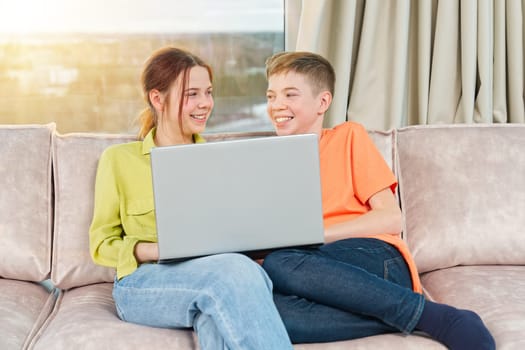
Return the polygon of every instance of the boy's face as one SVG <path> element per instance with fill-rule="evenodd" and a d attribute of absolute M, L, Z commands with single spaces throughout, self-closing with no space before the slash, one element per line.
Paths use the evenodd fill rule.
<path fill-rule="evenodd" d="M 317 96 L 313 94 L 312 88 L 304 75 L 290 71 L 286 73 L 271 75 L 268 80 L 267 99 L 267 113 L 276 131 L 277 135 L 285 135 L 311 133 L 320 134 L 322 127 L 322 121 L 324 113 L 328 107 L 323 98 L 326 92 L 321 92 Z"/>

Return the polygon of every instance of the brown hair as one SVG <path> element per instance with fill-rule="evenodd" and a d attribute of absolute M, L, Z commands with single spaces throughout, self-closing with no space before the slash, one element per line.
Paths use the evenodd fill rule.
<path fill-rule="evenodd" d="M 323 57 L 317 54 L 309 52 L 281 52 L 269 57 L 266 61 L 266 73 L 267 79 L 271 76 L 276 74 L 287 73 L 291 71 L 304 75 L 310 84 L 315 94 L 327 89 L 333 96 L 335 87 L 335 73 L 333 68 L 329 61 Z"/>
<path fill-rule="evenodd" d="M 158 120 L 157 114 L 149 98 L 149 92 L 154 89 L 166 94 L 166 106 L 169 106 L 169 90 L 176 79 L 183 73 L 182 86 L 181 92 L 185 90 L 189 74 L 189 70 L 197 65 L 206 68 L 212 82 L 212 72 L 211 67 L 198 57 L 185 50 L 173 47 L 166 47 L 158 50 L 151 55 L 146 62 L 141 77 L 142 88 L 145 101 L 148 105 L 141 113 L 139 117 L 139 121 L 141 125 L 138 137 L 142 140 L 152 128 L 157 126 Z M 180 118 L 185 96 L 181 94 L 179 106 L 179 125 L 182 129 L 182 122 Z"/>

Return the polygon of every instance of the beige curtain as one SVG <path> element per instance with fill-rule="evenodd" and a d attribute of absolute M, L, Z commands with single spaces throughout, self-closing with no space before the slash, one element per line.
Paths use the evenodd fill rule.
<path fill-rule="evenodd" d="M 525 0 L 287 0 L 287 50 L 305 50 L 320 53 L 331 61 L 336 71 L 337 79 L 334 102 L 325 120 L 325 126 L 332 126 L 346 120 L 355 120 L 370 129 L 382 130 L 414 124 L 459 123 L 525 123 L 524 94 L 524 22 Z"/>

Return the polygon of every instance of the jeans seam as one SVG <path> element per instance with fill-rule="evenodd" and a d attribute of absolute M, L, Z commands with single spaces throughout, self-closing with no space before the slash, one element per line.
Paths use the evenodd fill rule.
<path fill-rule="evenodd" d="M 383 270 L 384 268 L 383 278 L 388 281 L 389 281 L 388 276 L 389 278 L 389 267 L 392 263 L 400 261 L 400 262 L 404 263 L 405 259 L 401 256 L 396 256 L 398 257 L 394 257 L 384 260 L 383 263 Z M 408 267 L 407 270 L 408 272 Z"/>
<path fill-rule="evenodd" d="M 216 306 L 218 316 L 220 320 L 227 330 L 229 334 L 229 339 L 235 342 L 235 347 L 241 350 L 240 341 L 232 330 L 231 326 L 224 316 L 224 312 L 222 311 L 222 307 L 220 307 L 220 303 L 217 303 L 217 298 L 211 293 L 205 291 L 201 289 L 181 288 L 146 288 L 142 287 L 138 288 L 133 286 L 119 286 L 119 288 L 137 291 L 141 293 L 146 293 L 160 291 L 165 291 L 171 289 L 184 292 L 197 293 L 201 293 L 201 295 L 205 295 L 211 299 Z M 197 309 L 202 313 L 203 312 L 201 309 Z M 191 321 L 193 327 L 194 320 Z"/>
<path fill-rule="evenodd" d="M 414 313 L 412 317 L 409 321 L 407 325 L 403 328 L 402 332 L 405 334 L 410 334 L 414 329 L 418 322 L 423 309 L 424 301 L 424 299 L 420 296 L 418 296 L 418 304 L 414 311 Z M 401 257 L 395 257 L 397 258 L 388 259 L 384 261 L 384 279 L 388 281 L 388 275 L 389 271 L 388 267 L 391 261 L 401 258 L 402 259 Z"/>
<path fill-rule="evenodd" d="M 388 268 L 390 259 L 388 259 L 383 262 L 384 268 L 383 278 L 388 281 L 388 276 L 389 270 Z"/>
<path fill-rule="evenodd" d="M 117 313 L 119 317 L 120 318 L 124 321 L 126 321 L 125 315 L 124 314 L 120 307 L 115 302 L 116 310 L 117 308 Z"/>
<path fill-rule="evenodd" d="M 418 295 L 418 304 L 413 315 L 408 324 L 403 331 L 403 333 L 408 334 L 412 332 L 415 328 L 417 324 L 418 323 L 424 308 L 424 305 L 425 301 L 423 295 L 419 294 Z"/>
<path fill-rule="evenodd" d="M 117 314 L 121 320 L 126 321 L 126 319 L 122 310 L 119 306 L 116 301 L 115 295 L 114 295 L 118 288 L 123 288 L 120 286 L 118 286 L 118 280 L 115 276 L 114 284 L 112 292 L 112 296 L 114 301 Z"/>
<path fill-rule="evenodd" d="M 226 319 L 223 315 L 222 309 L 217 302 L 217 299 L 210 293 L 206 292 L 203 294 L 205 294 L 211 299 L 212 299 L 215 304 L 217 308 L 217 314 L 221 320 L 221 321 L 225 326 L 229 334 L 228 340 L 229 339 L 230 339 L 236 343 L 236 347 L 240 349 L 240 342 L 235 335 L 232 329 L 231 330 L 231 325 Z"/>

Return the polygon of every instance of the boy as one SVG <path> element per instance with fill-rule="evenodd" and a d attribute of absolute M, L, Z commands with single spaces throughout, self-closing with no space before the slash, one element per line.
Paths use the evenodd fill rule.
<path fill-rule="evenodd" d="M 468 310 L 460 310 L 453 307 L 424 300 L 416 267 L 406 245 L 400 237 L 402 218 L 394 193 L 398 182 L 361 125 L 349 121 L 330 129 L 322 129 L 323 118 L 332 101 L 336 74 L 329 62 L 321 56 L 306 52 L 286 52 L 277 54 L 267 60 L 267 112 L 278 135 L 314 133 L 319 137 L 325 244 L 316 250 L 284 249 L 269 254 L 264 261 L 263 266 L 274 283 L 274 299 L 292 340 L 296 343 L 336 341 L 399 331 L 407 334 L 417 329 L 425 332 L 451 349 L 495 349 L 494 340 L 477 314 Z"/>

